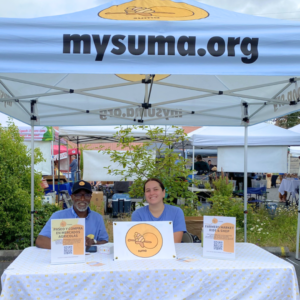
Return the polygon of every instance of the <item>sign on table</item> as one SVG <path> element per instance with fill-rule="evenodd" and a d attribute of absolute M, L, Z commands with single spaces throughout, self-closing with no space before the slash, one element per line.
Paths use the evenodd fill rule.
<path fill-rule="evenodd" d="M 51 264 L 81 263 L 85 262 L 85 218 L 77 218 L 75 219 L 59 219 L 51 220 Z"/>
<path fill-rule="evenodd" d="M 236 218 L 232 217 L 210 216 L 204 216 L 203 233 L 203 257 L 219 259 L 227 259 L 231 260 L 235 259 L 235 251 L 236 229 Z"/>
<path fill-rule="evenodd" d="M 132 260 L 148 258 L 149 259 L 175 259 L 176 255 L 173 232 L 173 222 L 169 221 L 158 221 L 154 222 L 113 222 L 114 248 L 114 261 L 123 260 Z"/>

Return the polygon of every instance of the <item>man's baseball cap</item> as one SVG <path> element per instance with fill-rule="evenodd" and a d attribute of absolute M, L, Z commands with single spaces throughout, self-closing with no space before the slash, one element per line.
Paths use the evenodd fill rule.
<path fill-rule="evenodd" d="M 80 190 L 85 190 L 89 192 L 90 193 L 92 193 L 92 188 L 90 183 L 82 180 L 81 180 L 79 181 L 78 181 L 73 184 L 72 191 L 73 194 Z"/>

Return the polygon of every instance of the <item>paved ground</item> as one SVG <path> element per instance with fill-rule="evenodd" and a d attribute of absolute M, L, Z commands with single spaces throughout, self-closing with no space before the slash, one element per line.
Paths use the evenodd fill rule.
<path fill-rule="evenodd" d="M 290 263 L 294 265 L 298 281 L 298 286 L 300 283 L 300 261 L 295 259 L 295 253 L 290 253 L 290 257 L 285 258 L 283 259 Z M 299 256 L 300 258 L 300 255 Z"/>

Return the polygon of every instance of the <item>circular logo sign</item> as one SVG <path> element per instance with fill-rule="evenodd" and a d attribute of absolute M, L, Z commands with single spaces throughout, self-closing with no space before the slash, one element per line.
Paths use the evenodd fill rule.
<path fill-rule="evenodd" d="M 128 249 L 131 253 L 139 257 L 146 258 L 155 256 L 161 249 L 163 244 L 163 240 L 161 234 L 158 229 L 151 225 L 141 223 L 143 224 L 138 224 L 130 228 L 127 233 L 125 238 L 125 242 Z"/>
<path fill-rule="evenodd" d="M 208 12 L 198 7 L 181 2 L 175 2 L 168 0 L 153 0 L 149 1 L 141 0 L 133 0 L 119 5 L 115 5 L 103 10 L 98 14 L 100 18 L 116 20 L 141 21 L 156 21 L 160 20 L 165 21 L 180 21 L 197 20 L 206 18 L 209 16 Z"/>

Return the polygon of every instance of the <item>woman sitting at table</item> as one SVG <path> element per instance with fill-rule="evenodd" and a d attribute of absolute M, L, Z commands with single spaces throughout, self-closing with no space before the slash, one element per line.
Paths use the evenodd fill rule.
<path fill-rule="evenodd" d="M 181 243 L 182 238 L 183 234 L 186 230 L 186 226 L 183 211 L 178 207 L 166 204 L 165 205 L 163 201 L 165 196 L 165 189 L 163 184 L 160 180 L 155 178 L 151 178 L 146 181 L 144 185 L 145 198 L 149 205 L 140 208 L 133 212 L 132 217 L 132 221 L 173 221 L 174 243 Z"/>

